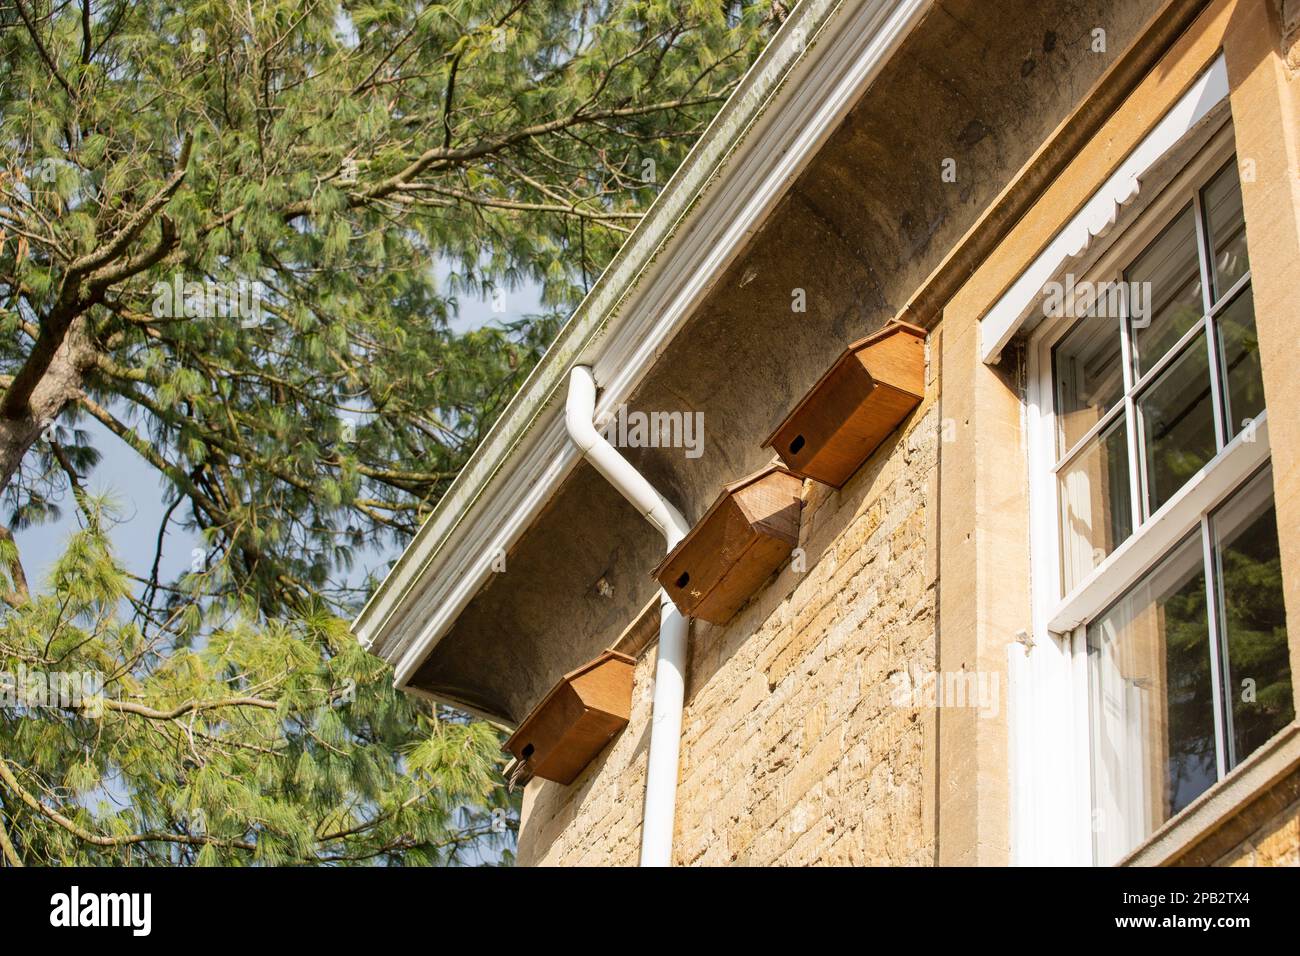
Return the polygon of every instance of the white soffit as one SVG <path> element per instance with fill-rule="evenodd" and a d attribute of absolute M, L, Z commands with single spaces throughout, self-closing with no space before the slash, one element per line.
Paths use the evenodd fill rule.
<path fill-rule="evenodd" d="M 1140 188 L 1140 178 L 1190 130 L 1229 94 L 1226 65 L 1222 53 L 1128 156 L 1105 183 L 1097 190 L 1016 280 L 980 321 L 980 355 L 985 364 L 996 364 L 1000 359 L 1002 350 L 1018 332 L 1035 300 L 1042 294 L 1044 285 L 1056 275 L 1067 260 L 1084 252 L 1093 238 L 1105 234 L 1115 222 L 1122 207 L 1133 200 Z"/>

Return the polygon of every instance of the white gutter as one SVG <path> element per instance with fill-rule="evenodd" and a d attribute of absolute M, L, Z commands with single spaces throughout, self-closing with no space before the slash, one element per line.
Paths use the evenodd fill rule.
<path fill-rule="evenodd" d="M 661 588 L 660 593 L 661 619 L 655 679 L 640 862 L 641 866 L 671 866 L 671 859 L 684 692 L 688 622 Z M 678 510 L 651 485 L 594 427 L 596 388 L 590 367 L 578 365 L 571 370 L 565 416 L 567 432 L 587 460 L 664 535 L 666 550 L 671 551 L 690 529 Z"/>

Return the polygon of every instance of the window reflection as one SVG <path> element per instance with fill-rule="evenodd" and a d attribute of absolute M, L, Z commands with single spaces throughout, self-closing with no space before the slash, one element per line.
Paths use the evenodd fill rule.
<path fill-rule="evenodd" d="M 1059 498 L 1061 506 L 1063 590 L 1067 592 L 1129 536 L 1133 527 L 1127 439 L 1125 419 L 1121 416 L 1097 435 L 1061 470 L 1059 478 Z"/>
<path fill-rule="evenodd" d="M 1250 285 L 1240 189 L 1234 158 L 1215 171 L 1193 200 L 1182 206 L 1122 272 L 1129 302 L 1150 302 L 1147 313 L 1116 322 L 1092 317 L 1078 320 L 1052 347 L 1053 397 L 1058 459 L 1055 470 L 1058 475 L 1063 594 L 1080 581 L 1222 450 L 1223 446 L 1264 412 L 1264 395 Z M 1215 304 L 1206 315 L 1204 291 L 1212 286 Z M 1231 301 L 1223 298 L 1226 290 L 1240 283 Z"/>
<path fill-rule="evenodd" d="M 1235 159 L 1228 163 L 1202 191 L 1202 200 L 1211 260 L 1211 286 L 1215 303 L 1222 298 L 1249 269 L 1242 201 L 1239 179 Z"/>
<path fill-rule="evenodd" d="M 1189 204 L 1162 233 L 1134 261 L 1125 274 L 1126 282 L 1149 283 L 1150 316 L 1134 318 L 1134 353 L 1138 375 L 1153 367 L 1204 314 L 1202 288 L 1193 207 Z"/>
<path fill-rule="evenodd" d="M 1252 290 L 1247 286 L 1215 319 L 1219 340 L 1219 348 L 1222 371 L 1224 411 L 1227 435 L 1231 438 L 1261 414 L 1265 409 L 1258 339 L 1255 323 Z"/>
<path fill-rule="evenodd" d="M 1098 862 L 1111 863 L 1217 780 L 1206 601 L 1200 536 L 1190 537 L 1087 630 L 1093 701 L 1094 774 Z"/>
<path fill-rule="evenodd" d="M 1137 400 L 1145 456 L 1146 514 L 1151 515 L 1198 471 L 1215 456 L 1217 450 L 1208 356 L 1203 335 L 1193 340 L 1173 363 L 1167 367 Z"/>
<path fill-rule="evenodd" d="M 1267 467 L 1087 627 L 1091 727 L 1095 862 L 1113 863 L 1218 780 L 1221 766 L 1228 771 L 1295 719 L 1271 473 Z M 1212 618 L 1206 579 L 1207 540 L 1216 606 Z"/>
<path fill-rule="evenodd" d="M 1068 452 L 1123 396 L 1125 388 L 1122 366 L 1120 337 L 1116 334 L 1117 323 L 1094 319 L 1087 319 L 1079 322 L 1053 349 L 1053 359 L 1060 455 Z"/>
<path fill-rule="evenodd" d="M 1271 480 L 1265 475 L 1218 513 L 1213 521 L 1216 546 L 1216 577 L 1219 590 L 1219 615 L 1225 667 L 1224 698 L 1229 701 L 1230 741 L 1229 767 L 1242 760 L 1295 718 L 1275 510 L 1271 496 Z"/>

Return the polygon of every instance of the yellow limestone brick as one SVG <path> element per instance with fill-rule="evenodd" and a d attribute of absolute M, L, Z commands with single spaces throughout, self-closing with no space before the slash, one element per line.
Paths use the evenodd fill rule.
<path fill-rule="evenodd" d="M 920 423 L 893 445 L 887 461 L 871 462 L 839 492 L 806 483 L 802 544 L 806 551 L 806 571 L 787 567 L 726 626 L 694 625 L 678 788 L 675 863 L 696 865 L 927 862 L 933 859 L 933 820 L 928 819 L 923 794 L 934 792 L 923 743 L 926 724 L 915 713 L 891 705 L 889 675 L 905 666 L 934 667 L 934 606 L 931 514 L 926 504 L 934 484 L 935 422 Z M 519 852 L 520 863 L 634 865 L 639 854 L 654 657 L 653 650 L 638 662 L 631 721 L 588 777 L 573 787 L 534 782 L 525 793 L 525 818 Z"/>

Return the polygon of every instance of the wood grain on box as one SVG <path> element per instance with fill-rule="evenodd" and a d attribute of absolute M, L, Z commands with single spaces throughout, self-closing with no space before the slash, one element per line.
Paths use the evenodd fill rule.
<path fill-rule="evenodd" d="M 653 573 L 683 614 L 719 624 L 727 622 L 754 592 L 787 558 L 798 541 L 802 481 L 782 466 L 775 464 L 728 485 L 702 518 Z"/>
<path fill-rule="evenodd" d="M 893 321 L 882 330 L 851 345 L 814 386 L 763 445 L 772 448 L 792 473 L 840 488 L 921 401 L 924 395 L 924 329 Z"/>
<path fill-rule="evenodd" d="M 532 711 L 503 747 L 525 766 L 529 774 L 564 784 L 570 784 L 605 746 L 629 722 L 635 659 L 608 649 L 594 660 L 566 674 Z"/>

